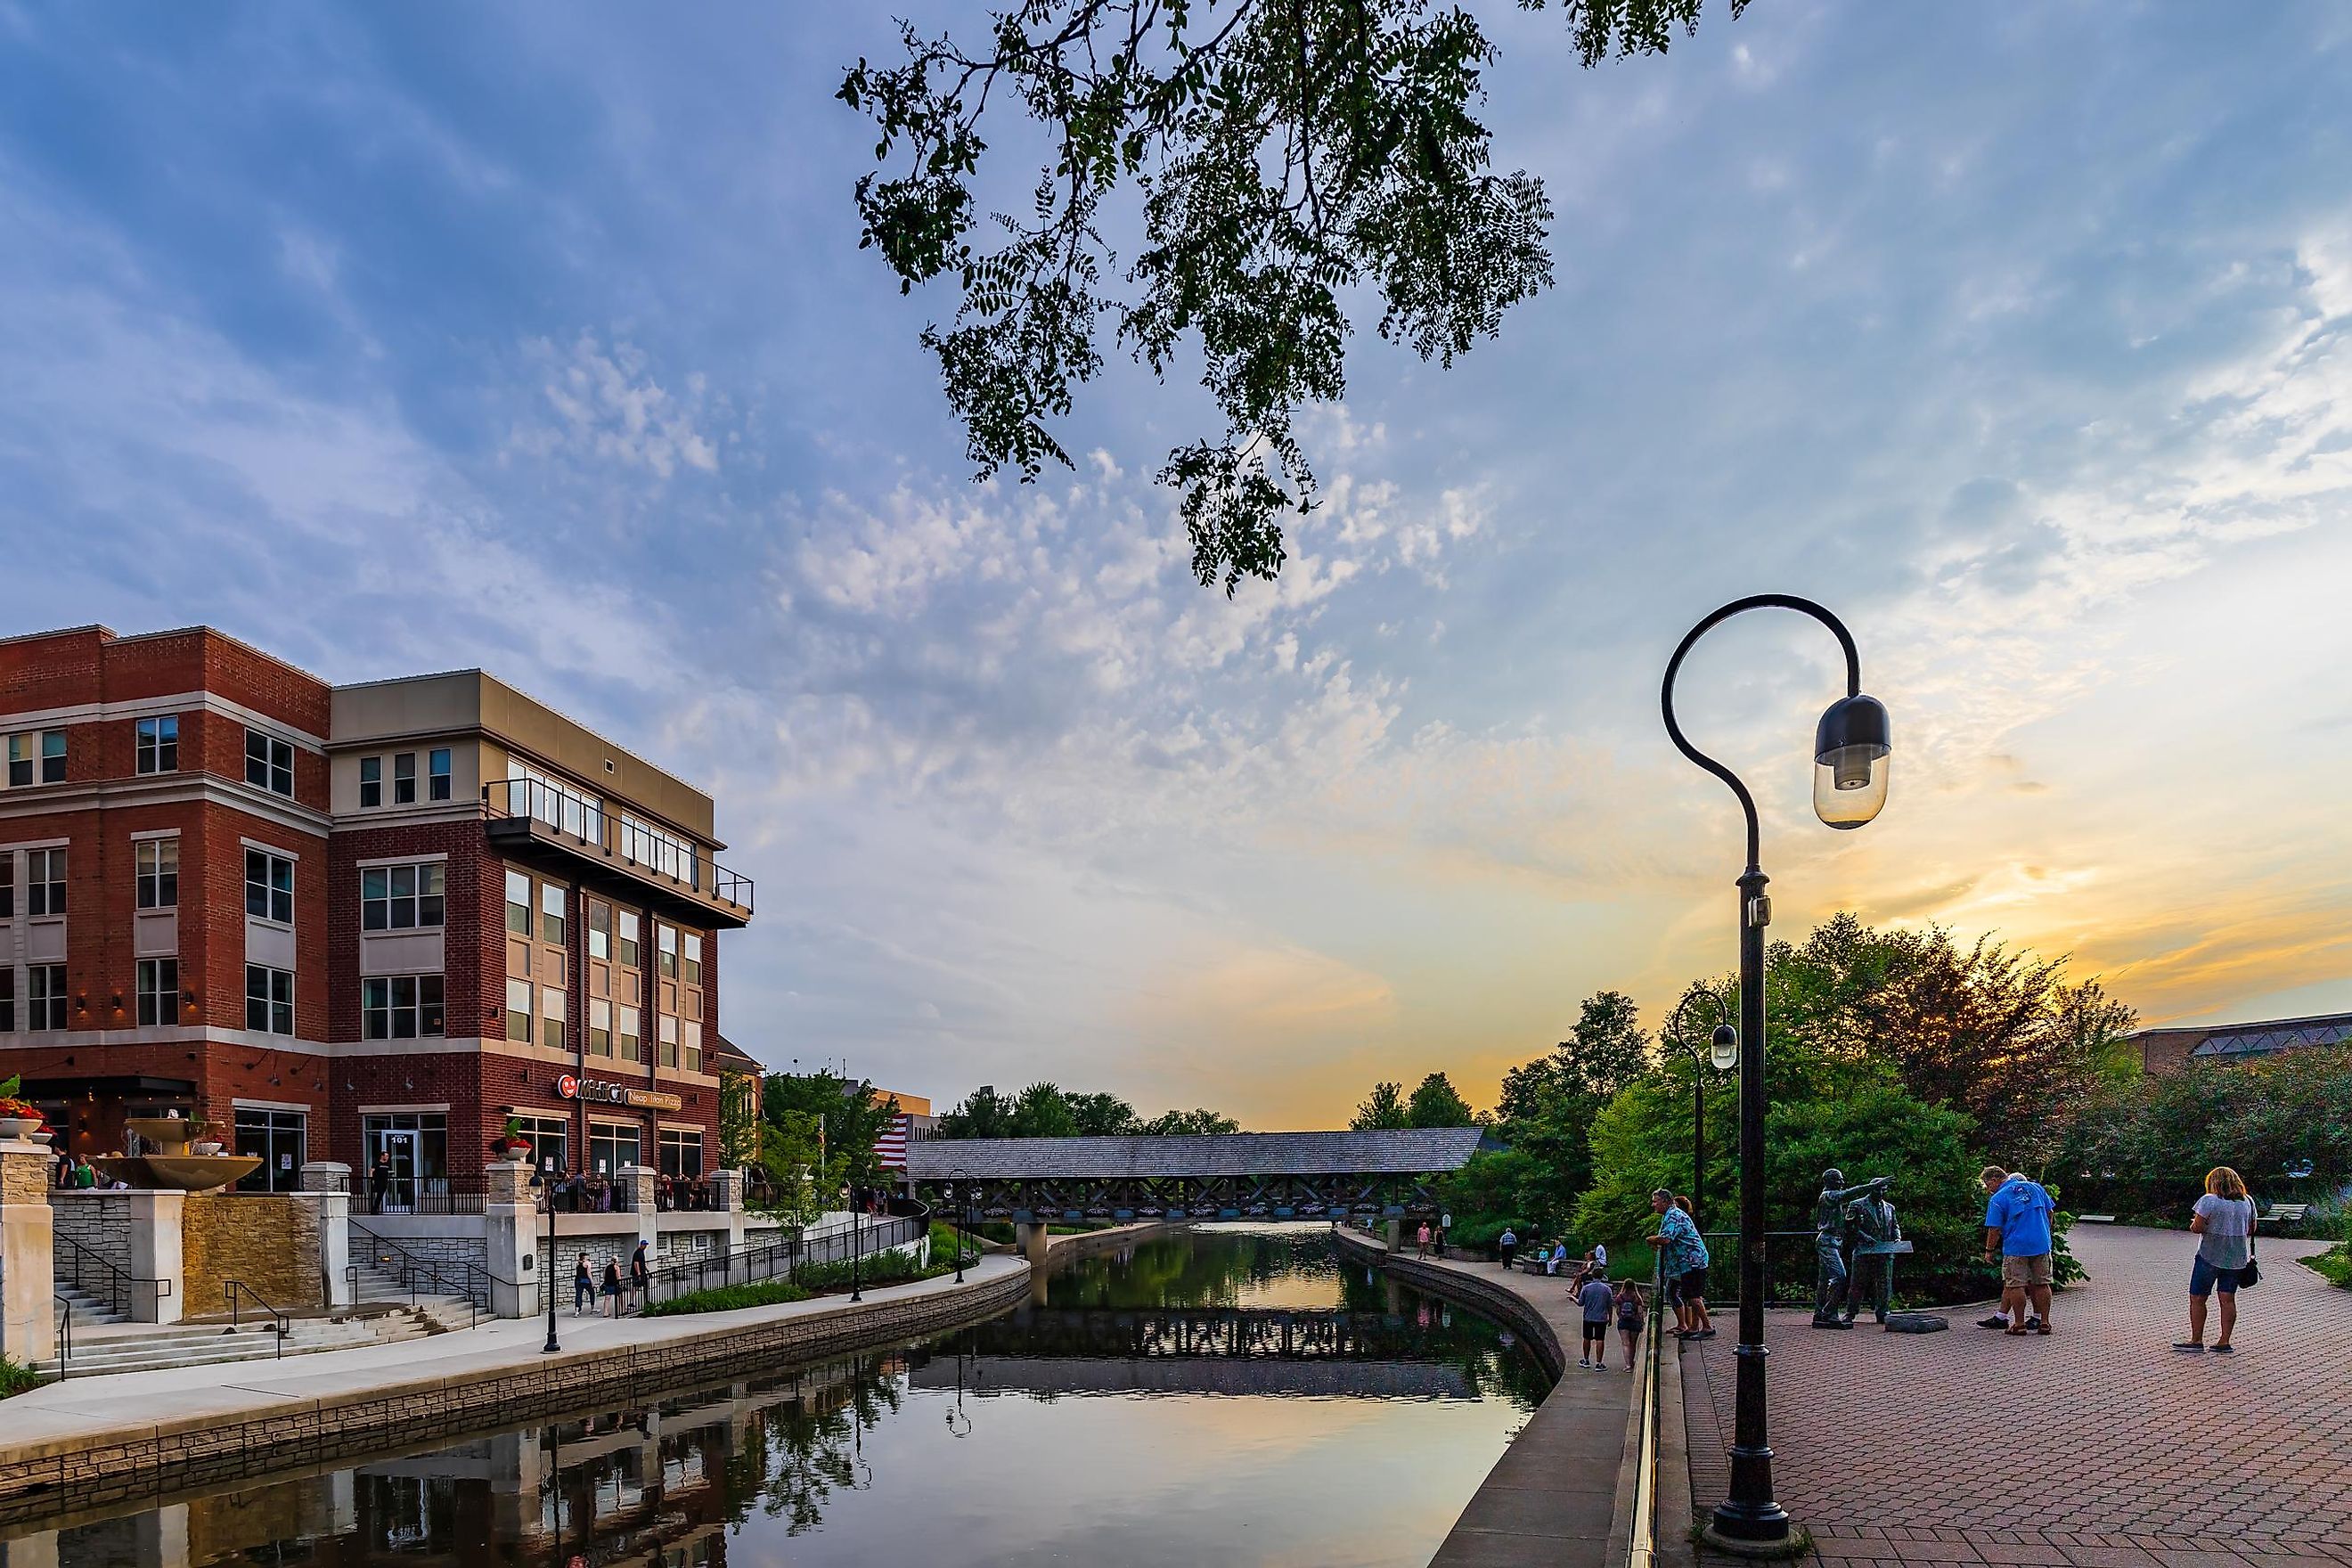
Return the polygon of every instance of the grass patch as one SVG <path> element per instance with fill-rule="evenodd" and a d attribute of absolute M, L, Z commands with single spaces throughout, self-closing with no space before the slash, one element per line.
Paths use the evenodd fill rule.
<path fill-rule="evenodd" d="M 44 1380 L 30 1368 L 5 1355 L 0 1355 L 0 1400 L 39 1387 Z"/>
<path fill-rule="evenodd" d="M 2352 1289 L 2352 1241 L 2339 1245 L 2326 1252 L 2305 1258 L 2301 1260 L 2337 1288 Z"/>
<path fill-rule="evenodd" d="M 641 1314 L 646 1317 L 681 1316 L 803 1301 L 820 1295 L 848 1291 L 853 1284 L 849 1262 L 804 1265 L 793 1278 L 720 1287 L 688 1292 L 668 1300 L 649 1304 Z M 897 1251 L 863 1258 L 856 1278 L 860 1287 L 872 1288 L 933 1278 L 953 1271 L 952 1248 L 948 1255 L 927 1265 Z"/>

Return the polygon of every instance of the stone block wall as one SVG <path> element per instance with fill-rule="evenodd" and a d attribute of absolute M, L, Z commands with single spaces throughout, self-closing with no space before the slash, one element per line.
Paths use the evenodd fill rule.
<path fill-rule="evenodd" d="M 476 1268 L 487 1268 L 487 1244 L 478 1230 L 470 1236 L 384 1236 L 387 1246 L 380 1249 L 354 1226 L 351 1241 L 351 1258 L 354 1264 L 374 1264 L 378 1250 L 388 1252 L 394 1247 L 408 1256 L 425 1262 L 471 1266 Z M 400 1258 L 394 1253 L 391 1263 L 377 1265 L 387 1272 L 397 1271 Z"/>
<path fill-rule="evenodd" d="M 190 1319 L 229 1312 L 227 1280 L 239 1280 L 272 1306 L 283 1310 L 318 1310 L 325 1305 L 320 1268 L 320 1230 L 316 1204 L 298 1194 L 191 1194 L 185 1200 L 183 1223 L 184 1314 Z"/>
<path fill-rule="evenodd" d="M 93 1191 L 54 1191 L 49 1194 L 56 1240 L 54 1273 L 58 1279 L 69 1281 L 74 1278 L 74 1250 L 65 1244 L 69 1239 L 127 1274 L 131 1272 L 130 1200 L 126 1194 Z M 105 1285 L 84 1275 L 84 1285 L 94 1295 L 104 1296 Z"/>

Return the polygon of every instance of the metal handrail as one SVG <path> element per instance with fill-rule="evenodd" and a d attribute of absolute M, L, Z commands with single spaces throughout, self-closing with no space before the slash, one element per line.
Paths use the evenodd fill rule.
<path fill-rule="evenodd" d="M 290 1333 L 290 1314 L 275 1308 L 250 1287 L 239 1279 L 228 1279 L 225 1282 L 231 1312 L 231 1331 L 241 1327 L 240 1297 L 248 1298 L 273 1320 L 276 1356 L 282 1360 L 285 1342 Z"/>
<path fill-rule="evenodd" d="M 1665 1289 L 1662 1258 L 1654 1262 L 1653 1293 L 1649 1308 L 1648 1338 L 1640 1397 L 1641 1425 L 1637 1440 L 1632 1518 L 1627 1546 L 1626 1568 L 1652 1568 L 1656 1553 L 1658 1494 L 1657 1473 L 1661 1415 L 1662 1382 L 1660 1373 Z"/>
<path fill-rule="evenodd" d="M 708 1276 L 714 1268 L 721 1274 L 718 1285 L 796 1278 L 808 1264 L 845 1261 L 850 1255 L 849 1248 L 837 1244 L 852 1240 L 853 1227 L 844 1226 L 810 1237 L 806 1234 L 740 1253 L 725 1253 L 652 1270 L 633 1312 L 641 1313 L 647 1304 L 712 1287 Z M 856 1256 L 870 1256 L 901 1247 L 927 1233 L 933 1213 L 928 1206 L 920 1215 L 890 1216 L 856 1228 Z"/>
<path fill-rule="evenodd" d="M 754 880 L 719 864 L 698 845 L 628 822 L 595 797 L 536 779 L 489 780 L 481 785 L 485 813 L 494 817 L 534 819 L 581 842 L 621 858 L 632 866 L 749 911 L 753 908 Z"/>
<path fill-rule="evenodd" d="M 508 1283 L 481 1265 L 425 1258 L 410 1252 L 397 1243 L 355 1224 L 349 1226 L 352 1233 L 381 1250 L 376 1255 L 378 1261 L 385 1260 L 387 1254 L 400 1259 L 399 1275 L 401 1286 L 409 1291 L 413 1309 L 428 1285 L 433 1295 L 452 1294 L 443 1289 L 445 1269 L 455 1276 L 460 1287 L 456 1292 L 469 1304 L 469 1328 L 478 1324 L 493 1283 Z M 358 1266 L 351 1264 L 345 1270 L 354 1305 L 358 1301 Z"/>
<path fill-rule="evenodd" d="M 59 1314 L 58 1367 L 58 1379 L 62 1382 L 68 1374 L 71 1352 L 72 1302 L 61 1295 L 54 1295 L 53 1300 L 65 1310 Z"/>
<path fill-rule="evenodd" d="M 129 1270 L 68 1235 L 55 1234 L 54 1240 L 68 1248 L 72 1261 L 71 1279 L 78 1291 L 84 1286 L 83 1270 L 85 1263 L 101 1271 L 107 1284 L 107 1300 L 110 1309 L 128 1318 L 132 1315 L 131 1286 L 154 1285 L 158 1300 L 173 1294 L 173 1281 L 168 1279 L 152 1279 L 131 1275 Z"/>

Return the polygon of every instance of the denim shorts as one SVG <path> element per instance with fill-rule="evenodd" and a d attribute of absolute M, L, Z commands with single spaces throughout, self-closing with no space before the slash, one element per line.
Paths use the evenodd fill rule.
<path fill-rule="evenodd" d="M 2237 1269 L 2219 1268 L 2209 1263 L 2200 1254 L 2193 1263 L 2189 1292 L 2192 1297 L 2204 1298 L 2217 1289 L 2224 1295 L 2234 1295 L 2238 1288 L 2239 1273 Z"/>

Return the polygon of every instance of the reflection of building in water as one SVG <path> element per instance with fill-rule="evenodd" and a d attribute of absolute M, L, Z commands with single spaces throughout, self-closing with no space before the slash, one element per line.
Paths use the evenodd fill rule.
<path fill-rule="evenodd" d="M 358 1565 L 659 1563 L 666 1568 L 724 1568 L 729 1510 L 754 1498 L 803 1530 L 814 1526 L 831 1493 L 869 1482 L 859 1462 L 863 1431 L 895 1404 L 901 1358 L 842 1359 L 772 1381 L 727 1384 L 639 1411 L 614 1412 L 239 1491 L 204 1496 L 30 1534 L 0 1545 L 0 1568 L 184 1568 L 222 1561 Z"/>

